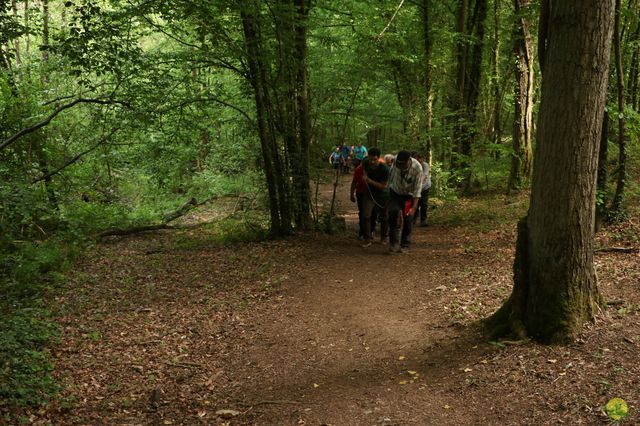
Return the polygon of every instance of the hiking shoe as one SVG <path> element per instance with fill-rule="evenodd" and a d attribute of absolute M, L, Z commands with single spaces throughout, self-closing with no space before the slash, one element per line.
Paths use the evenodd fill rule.
<path fill-rule="evenodd" d="M 401 250 L 400 246 L 396 243 L 397 244 L 391 244 L 389 247 L 389 251 L 392 253 L 399 253 Z"/>
<path fill-rule="evenodd" d="M 400 247 L 399 252 L 402 253 L 409 253 L 409 247 Z"/>
<path fill-rule="evenodd" d="M 372 242 L 371 241 L 368 241 L 364 242 L 361 246 L 362 248 L 366 248 L 371 246 L 372 244 Z"/>

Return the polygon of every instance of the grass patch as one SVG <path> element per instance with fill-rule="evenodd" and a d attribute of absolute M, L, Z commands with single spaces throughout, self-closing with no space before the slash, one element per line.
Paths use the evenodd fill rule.
<path fill-rule="evenodd" d="M 262 241 L 268 237 L 268 224 L 264 218 L 256 216 L 243 218 L 233 217 L 223 218 L 212 223 L 200 227 L 195 231 L 187 231 L 179 233 L 175 236 L 172 244 L 176 249 L 189 250 L 198 249 L 206 247 L 219 247 L 239 243 Z"/>
<path fill-rule="evenodd" d="M 462 226 L 485 231 L 495 228 L 500 225 L 507 224 L 515 225 L 520 218 L 527 214 L 529 200 L 528 193 L 522 193 L 515 196 L 508 197 L 497 194 L 483 194 L 444 202 L 430 213 L 432 219 L 435 223 L 458 227 Z"/>

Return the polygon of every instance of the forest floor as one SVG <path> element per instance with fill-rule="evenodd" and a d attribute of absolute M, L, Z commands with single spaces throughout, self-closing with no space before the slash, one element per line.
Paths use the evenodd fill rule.
<path fill-rule="evenodd" d="M 88 252 L 69 277 L 65 291 L 56 299 L 63 336 L 53 353 L 57 376 L 66 388 L 60 400 L 30 415 L 31 423 L 92 424 L 367 425 L 479 425 L 608 424 L 603 407 L 611 397 L 624 398 L 631 408 L 625 424 L 640 424 L 640 258 L 638 252 L 597 252 L 596 259 L 601 291 L 613 305 L 588 326 L 574 344 L 550 347 L 528 342 L 492 342 L 483 336 L 477 321 L 493 313 L 511 292 L 516 218 L 525 209 L 526 195 L 510 199 L 500 196 L 470 198 L 432 210 L 430 227 L 416 228 L 411 252 L 391 255 L 382 244 L 363 249 L 355 236 L 356 207 L 347 200 L 350 175 L 340 181 L 338 206 L 347 223 L 347 232 L 336 235 L 309 233 L 283 240 L 216 245 L 205 228 L 156 232 L 108 239 Z M 639 246 L 640 224 L 637 217 L 598 236 L 598 247 Z M 329 184 L 320 192 L 330 196 Z"/>

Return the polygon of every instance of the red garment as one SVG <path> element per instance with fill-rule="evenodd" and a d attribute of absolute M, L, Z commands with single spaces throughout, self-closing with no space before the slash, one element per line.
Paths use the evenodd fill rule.
<path fill-rule="evenodd" d="M 356 182 L 356 185 L 355 190 L 356 194 L 364 194 L 367 189 L 366 185 L 363 181 L 364 169 L 362 164 L 355 169 L 352 182 Z"/>
<path fill-rule="evenodd" d="M 404 210 L 403 212 L 404 216 L 408 216 L 409 214 L 409 212 L 413 206 L 413 198 L 409 198 L 409 199 L 405 201 Z"/>

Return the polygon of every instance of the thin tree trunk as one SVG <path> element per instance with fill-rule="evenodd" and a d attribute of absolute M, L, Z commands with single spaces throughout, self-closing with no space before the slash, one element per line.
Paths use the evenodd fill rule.
<path fill-rule="evenodd" d="M 635 46 L 633 49 L 630 63 L 627 84 L 628 89 L 627 94 L 627 101 L 631 108 L 637 110 L 638 90 L 639 57 L 640 50 L 640 46 Z M 638 41 L 640 34 L 640 22 L 636 31 L 634 40 Z"/>
<path fill-rule="evenodd" d="M 20 66 L 22 62 L 21 60 L 20 49 L 20 39 L 19 37 L 14 40 L 14 44 L 15 56 L 16 65 Z M 17 4 L 16 0 L 12 0 L 11 3 L 12 10 L 14 18 L 17 22 L 18 20 L 18 13 Z"/>
<path fill-rule="evenodd" d="M 624 111 L 624 80 L 622 64 L 620 24 L 621 4 L 621 0 L 615 0 L 615 4 L 616 10 L 614 28 L 614 42 L 617 89 L 618 123 L 618 150 L 619 148 L 616 189 L 609 212 L 610 217 L 615 218 L 619 217 L 622 212 L 622 204 L 624 196 L 626 179 L 626 160 L 627 156 L 626 149 L 626 135 Z"/>
<path fill-rule="evenodd" d="M 24 3 L 24 11 L 25 43 L 25 54 L 28 56 L 30 52 L 30 31 L 29 8 L 29 0 L 25 0 Z"/>
<path fill-rule="evenodd" d="M 452 184 L 456 184 L 455 180 L 457 171 L 465 169 L 468 165 L 468 160 L 463 157 L 460 148 L 461 141 L 465 136 L 465 132 L 466 126 L 463 124 L 466 119 L 466 115 L 464 109 L 465 78 L 467 74 L 467 51 L 468 47 L 466 29 L 465 25 L 466 21 L 468 6 L 468 0 L 457 0 L 455 27 L 456 36 L 455 43 L 456 77 L 453 95 L 451 97 L 452 105 L 451 109 L 454 113 L 453 149 L 451 159 L 451 170 L 455 173 L 451 173 Z"/>
<path fill-rule="evenodd" d="M 494 103 L 493 121 L 493 130 L 492 139 L 495 146 L 500 145 L 502 132 L 501 123 L 500 80 L 500 0 L 494 0 L 494 39 L 492 60 L 493 70 L 492 83 Z M 495 148 L 494 155 L 495 158 L 499 158 L 500 151 Z"/>
<path fill-rule="evenodd" d="M 598 160 L 597 185 L 596 210 L 595 227 L 596 232 L 600 229 L 607 216 L 607 209 L 606 186 L 608 177 L 607 172 L 608 146 L 609 120 L 608 111 L 605 110 L 603 118 Z"/>
<path fill-rule="evenodd" d="M 49 59 L 49 21 L 50 17 L 49 10 L 49 0 L 42 0 L 42 17 L 43 21 L 42 28 L 42 44 L 41 48 L 42 52 L 43 60 L 46 63 Z"/>
<path fill-rule="evenodd" d="M 247 61 L 249 68 L 249 78 L 253 87 L 256 106 L 258 129 L 264 166 L 265 176 L 267 182 L 271 225 L 271 232 L 277 235 L 281 233 L 283 226 L 279 208 L 277 179 L 274 164 L 274 154 L 272 150 L 274 144 L 267 120 L 266 89 L 263 85 L 262 71 L 259 59 L 259 39 L 255 11 L 244 6 L 241 10 L 241 17 L 247 52 Z"/>
<path fill-rule="evenodd" d="M 433 108 L 432 78 L 431 73 L 432 66 L 431 62 L 433 43 L 433 39 L 430 30 L 431 23 L 430 20 L 431 0 L 422 0 L 422 30 L 424 41 L 424 62 L 423 66 L 424 98 L 425 124 L 424 122 L 426 141 L 425 139 L 424 154 L 426 159 L 431 165 L 432 139 L 431 134 L 432 130 Z"/>
<path fill-rule="evenodd" d="M 531 166 L 531 151 L 533 96 L 533 81 L 534 77 L 532 51 L 532 40 L 530 30 L 530 23 L 527 17 L 527 10 L 530 5 L 530 0 L 514 0 L 515 20 L 513 30 L 513 45 L 515 57 L 514 65 L 515 77 L 514 110 L 514 118 L 512 144 L 513 149 L 510 176 L 507 187 L 507 193 L 518 190 L 522 185 L 524 177 L 529 177 Z"/>
<path fill-rule="evenodd" d="M 296 93 L 297 115 L 299 123 L 298 143 L 300 155 L 295 169 L 297 178 L 294 184 L 297 189 L 297 196 L 296 223 L 298 228 L 305 229 L 311 225 L 310 208 L 311 202 L 309 165 L 310 157 L 309 153 L 311 134 L 311 127 L 308 86 L 307 59 L 307 27 L 309 7 L 308 1 L 302 0 L 293 0 L 296 9 L 295 32 L 295 44 L 298 60 L 296 78 Z"/>
<path fill-rule="evenodd" d="M 49 201 L 51 205 L 55 210 L 59 209 L 58 201 L 55 192 L 49 166 L 49 159 L 44 146 L 47 139 L 47 129 L 44 128 L 33 135 L 32 144 L 32 150 L 34 151 L 41 174 L 45 176 L 44 183 Z M 45 71 L 41 75 L 42 86 L 46 88 L 48 81 L 48 76 L 46 68 L 46 64 L 49 58 L 48 50 L 49 46 L 49 5 L 48 0 L 43 0 L 42 5 L 42 43 L 41 47 L 43 64 L 45 64 Z"/>
<path fill-rule="evenodd" d="M 467 126 L 460 150 L 463 157 L 467 159 L 468 163 L 463 175 L 463 182 L 462 186 L 467 193 L 471 188 L 471 169 L 470 165 L 472 154 L 472 147 L 476 141 L 478 132 L 476 124 L 477 116 L 477 105 L 480 92 L 482 61 L 484 46 L 484 41 L 485 23 L 487 12 L 487 4 L 486 0 L 476 0 L 473 17 L 473 21 L 472 26 L 474 30 L 472 33 L 474 41 L 469 70 L 469 77 L 466 81 L 465 87 L 466 109 L 467 118 L 465 122 Z"/>

